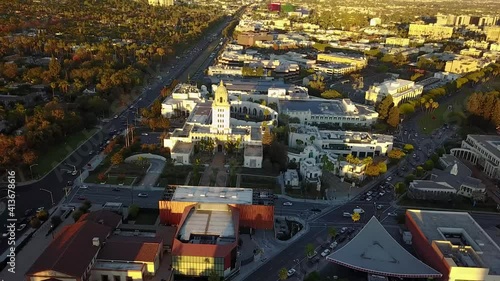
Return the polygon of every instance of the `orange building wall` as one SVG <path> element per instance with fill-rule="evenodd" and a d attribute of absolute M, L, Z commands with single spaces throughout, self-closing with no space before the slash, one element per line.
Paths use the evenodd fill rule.
<path fill-rule="evenodd" d="M 443 274 L 442 278 L 438 280 L 444 281 L 448 280 L 450 269 L 448 265 L 441 255 L 436 251 L 432 245 L 427 239 L 416 223 L 411 216 L 407 212 L 406 217 L 406 226 L 412 235 L 412 241 L 413 247 L 417 253 L 418 257 L 431 267 Z"/>
<path fill-rule="evenodd" d="M 239 210 L 239 226 L 248 227 L 259 229 L 273 229 L 274 221 L 274 206 L 254 205 L 236 205 L 230 204 Z M 182 215 L 186 207 L 197 203 L 193 202 L 186 202 L 164 201 L 159 201 L 160 219 L 161 223 L 165 224 L 176 225 L 181 221 Z"/>

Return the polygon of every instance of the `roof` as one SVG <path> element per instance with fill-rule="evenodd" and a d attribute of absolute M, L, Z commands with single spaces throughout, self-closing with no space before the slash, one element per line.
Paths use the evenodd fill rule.
<path fill-rule="evenodd" d="M 193 151 L 194 145 L 193 143 L 189 143 L 180 141 L 177 141 L 172 150 L 172 153 L 179 154 L 189 154 Z"/>
<path fill-rule="evenodd" d="M 442 274 L 422 262 L 405 250 L 385 229 L 375 217 L 372 217 L 368 223 L 363 228 L 353 239 L 342 248 L 328 256 L 326 260 L 357 270 L 380 275 L 396 277 L 417 278 L 440 278 Z"/>
<path fill-rule="evenodd" d="M 122 220 L 122 216 L 108 210 L 99 210 L 97 211 L 92 211 L 94 212 L 84 214 L 80 219 L 80 221 L 92 221 L 98 223 L 103 224 L 114 229 L 115 228 L 120 224 Z"/>
<path fill-rule="evenodd" d="M 468 135 L 468 137 L 473 139 L 481 145 L 484 149 L 488 151 L 496 157 L 500 159 L 500 136 L 496 135 Z"/>
<path fill-rule="evenodd" d="M 225 207 L 225 210 L 214 210 L 210 209 L 204 210 L 200 210 L 196 208 L 192 208 L 189 213 L 179 231 L 178 236 L 181 241 L 189 241 L 194 244 L 206 244 L 201 240 L 193 239 L 193 236 L 212 236 L 222 238 L 232 238 L 230 242 L 234 242 L 235 232 L 231 209 L 229 209 L 227 205 L 221 205 Z M 214 244 L 224 243 L 225 241 L 217 239 Z"/>
<path fill-rule="evenodd" d="M 253 196 L 253 191 L 249 188 L 238 188 L 198 186 L 178 186 L 175 191 L 171 201 L 188 202 L 213 203 L 234 204 L 243 204 L 252 205 Z"/>
<path fill-rule="evenodd" d="M 350 101 L 346 99 L 342 100 L 334 100 L 312 99 L 306 100 L 284 100 L 279 102 L 283 112 L 309 112 L 313 115 L 345 116 L 357 116 L 365 114 L 374 114 L 375 112 L 367 107 L 357 104 L 356 105 L 352 104 L 354 111 L 348 111 L 343 108 L 342 102 L 344 101 L 350 105 Z"/>
<path fill-rule="evenodd" d="M 470 245 L 477 253 L 480 253 L 480 259 L 489 270 L 489 275 L 500 275 L 500 248 L 477 222 L 466 212 L 437 211 L 417 210 L 407 210 L 406 214 L 419 229 L 430 243 L 433 241 L 449 241 L 452 239 L 446 237 L 447 233 L 458 234 L 467 233 L 460 237 L 465 237 L 466 243 Z"/>
<path fill-rule="evenodd" d="M 245 156 L 254 157 L 262 157 L 263 153 L 263 149 L 262 145 L 246 145 L 244 150 L 244 154 Z"/>
<path fill-rule="evenodd" d="M 132 262 L 154 262 L 157 254 L 162 247 L 162 239 L 158 237 L 145 237 L 135 236 L 131 237 L 123 236 L 114 236 L 107 240 L 105 245 L 98 254 L 98 259 L 103 260 L 123 261 Z"/>
<path fill-rule="evenodd" d="M 68 226 L 64 227 L 26 273 L 27 276 L 33 276 L 40 272 L 50 270 L 66 274 L 72 277 L 80 278 L 84 273 L 99 250 L 99 247 L 93 246 L 93 238 L 97 237 L 103 242 L 112 230 L 109 226 L 91 221 L 85 220 Z"/>

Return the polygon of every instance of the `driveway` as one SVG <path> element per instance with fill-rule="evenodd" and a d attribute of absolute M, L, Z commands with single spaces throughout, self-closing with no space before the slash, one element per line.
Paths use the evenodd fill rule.
<path fill-rule="evenodd" d="M 154 186 L 161 174 L 166 163 L 164 161 L 156 159 L 147 159 L 150 163 L 150 167 L 148 168 L 147 173 L 144 177 L 141 183 L 141 186 Z"/>

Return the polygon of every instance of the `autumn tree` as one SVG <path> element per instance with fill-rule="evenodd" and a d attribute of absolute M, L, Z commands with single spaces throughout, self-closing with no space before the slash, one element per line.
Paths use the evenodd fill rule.
<path fill-rule="evenodd" d="M 372 177 L 376 177 L 380 175 L 380 170 L 379 166 L 375 164 L 371 164 L 366 167 L 365 172 L 366 175 Z"/>
<path fill-rule="evenodd" d="M 379 170 L 380 174 L 383 174 L 387 172 L 387 166 L 385 162 L 379 162 L 377 165 L 377 166 Z"/>
<path fill-rule="evenodd" d="M 413 104 L 407 103 L 403 103 L 398 106 L 400 114 L 407 115 L 405 114 L 410 114 L 415 112 L 415 108 Z"/>
<path fill-rule="evenodd" d="M 393 104 L 393 99 L 391 95 L 387 95 L 379 104 L 377 108 L 377 112 L 379 113 L 379 119 L 383 119 L 384 120 L 388 117 L 390 108 Z"/>
<path fill-rule="evenodd" d="M 272 132 L 271 132 L 269 127 L 267 126 L 265 126 L 264 131 L 262 137 L 262 144 L 268 146 L 272 144 L 274 140 L 274 136 Z"/>
<path fill-rule="evenodd" d="M 321 97 L 327 99 L 338 99 L 344 97 L 338 91 L 334 90 L 328 90 L 322 93 L 321 92 Z"/>
<path fill-rule="evenodd" d="M 397 107 L 392 107 L 389 112 L 389 114 L 387 119 L 387 123 L 394 128 L 398 126 L 400 122 L 400 115 L 399 108 Z"/>
<path fill-rule="evenodd" d="M 395 148 L 392 149 L 392 150 L 388 152 L 388 157 L 391 159 L 399 160 L 405 156 L 405 154 L 402 150 Z"/>
<path fill-rule="evenodd" d="M 414 146 L 411 144 L 405 144 L 403 148 L 404 151 L 410 152 L 414 150 Z"/>

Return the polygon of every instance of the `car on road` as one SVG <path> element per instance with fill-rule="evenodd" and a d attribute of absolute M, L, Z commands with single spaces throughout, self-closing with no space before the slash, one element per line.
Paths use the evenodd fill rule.
<path fill-rule="evenodd" d="M 383 192 L 382 190 L 379 194 L 379 196 L 384 196 L 385 194 L 384 190 Z"/>
<path fill-rule="evenodd" d="M 345 233 L 348 229 L 347 227 L 342 227 L 340 231 L 341 234 Z"/>
<path fill-rule="evenodd" d="M 121 191 L 121 189 L 117 187 L 115 187 L 111 190 L 114 191 Z"/>
<path fill-rule="evenodd" d="M 288 270 L 287 273 L 288 278 L 289 277 L 293 276 L 296 272 L 296 270 L 292 268 L 293 269 Z"/>
<path fill-rule="evenodd" d="M 366 201 L 371 201 L 372 199 L 371 195 L 370 197 L 369 195 L 366 199 Z"/>
<path fill-rule="evenodd" d="M 285 202 L 284 201 L 283 206 L 291 206 L 294 204 L 291 202 Z"/>
<path fill-rule="evenodd" d="M 117 119 L 118 117 L 118 115 L 116 115 L 115 114 L 114 119 Z"/>
<path fill-rule="evenodd" d="M 331 248 L 329 249 L 333 249 L 337 247 L 338 243 L 335 241 L 332 243 L 331 243 L 329 247 Z"/>
<path fill-rule="evenodd" d="M 385 206 L 381 205 L 377 205 L 377 209 L 379 210 L 383 208 Z"/>
<path fill-rule="evenodd" d="M 80 189 L 88 189 L 88 186 L 87 185 L 84 185 L 80 186 Z"/>
<path fill-rule="evenodd" d="M 348 218 L 352 217 L 352 214 L 348 212 L 343 212 L 343 217 L 350 217 Z"/>
<path fill-rule="evenodd" d="M 142 198 L 148 197 L 148 194 L 146 193 L 140 193 L 139 192 L 138 197 L 144 197 Z"/>
<path fill-rule="evenodd" d="M 392 181 L 392 177 L 389 177 L 385 180 L 388 182 Z"/>
<path fill-rule="evenodd" d="M 358 206 L 354 209 L 353 208 L 353 212 L 356 213 L 362 214 L 366 212 L 361 208 Z"/>
<path fill-rule="evenodd" d="M 143 133 L 140 135 L 144 136 L 148 136 L 148 133 Z"/>
<path fill-rule="evenodd" d="M 415 158 L 418 156 L 415 154 L 414 153 L 412 157 Z"/>
<path fill-rule="evenodd" d="M 77 175 L 77 171 L 75 170 L 71 172 L 72 177 L 73 176 L 76 176 Z"/>
<path fill-rule="evenodd" d="M 22 224 L 18 226 L 20 227 L 17 228 L 17 231 L 22 231 L 26 226 L 26 224 Z"/>
<path fill-rule="evenodd" d="M 321 254 L 322 257 L 325 257 L 330 254 L 331 250 L 329 249 L 325 249 Z"/>
<path fill-rule="evenodd" d="M 388 216 L 396 217 L 398 214 L 395 212 L 390 212 L 389 211 Z"/>
<path fill-rule="evenodd" d="M 78 196 L 77 200 L 78 199 L 79 200 L 83 200 L 81 201 L 86 200 L 86 197 L 84 196 Z"/>
<path fill-rule="evenodd" d="M 41 207 L 37 208 L 36 212 L 38 212 L 36 213 L 40 212 L 44 210 L 44 207 Z"/>

